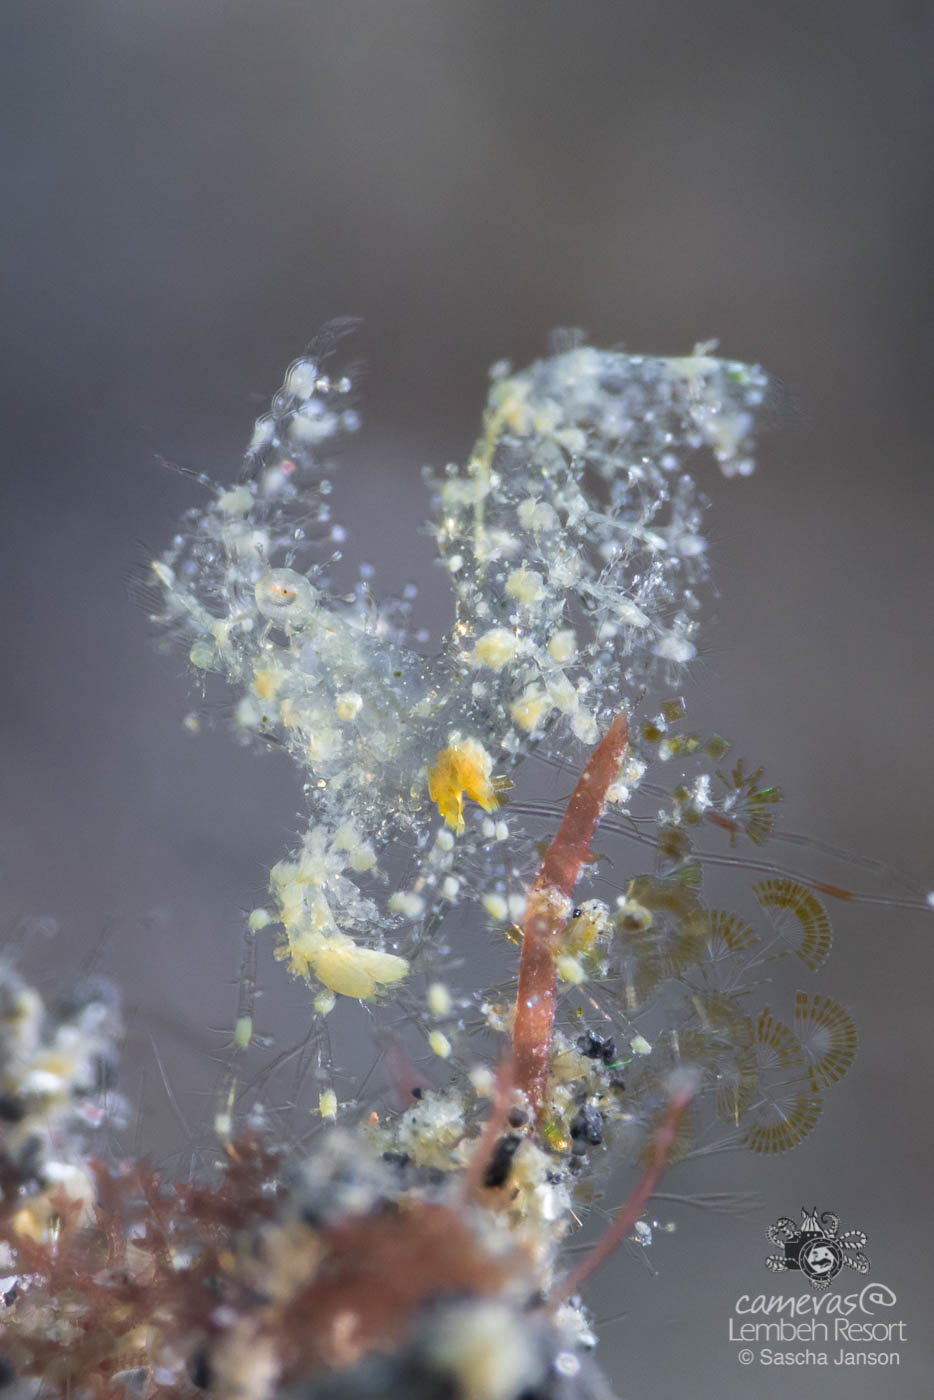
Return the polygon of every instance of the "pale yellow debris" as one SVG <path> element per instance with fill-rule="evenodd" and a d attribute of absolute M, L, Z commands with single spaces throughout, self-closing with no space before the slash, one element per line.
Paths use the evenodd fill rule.
<path fill-rule="evenodd" d="M 349 691 L 337 695 L 335 702 L 335 710 L 338 718 L 344 721 L 350 721 L 356 718 L 362 708 L 363 702 L 362 698 L 357 692 Z"/>
<path fill-rule="evenodd" d="M 562 955 L 557 958 L 555 965 L 557 973 L 560 979 L 573 985 L 579 985 L 586 981 L 586 972 L 582 964 L 575 958 L 569 955 Z"/>
<path fill-rule="evenodd" d="M 508 907 L 505 897 L 495 892 L 484 895 L 482 899 L 483 907 L 490 918 L 498 922 L 504 922 L 508 916 Z"/>
<path fill-rule="evenodd" d="M 528 731 L 534 731 L 552 709 L 552 703 L 548 695 L 537 687 L 531 687 L 516 701 L 510 706 L 510 712 L 513 719 L 519 726 Z"/>
<path fill-rule="evenodd" d="M 478 1097 L 489 1097 L 493 1094 L 495 1087 L 495 1077 L 491 1069 L 486 1066 L 479 1065 L 472 1068 L 468 1073 L 468 1077 Z"/>
<path fill-rule="evenodd" d="M 444 1060 L 450 1056 L 452 1049 L 451 1043 L 447 1037 L 441 1031 L 435 1030 L 429 1035 L 429 1045 L 433 1053 Z"/>
<path fill-rule="evenodd" d="M 253 689 L 260 700 L 267 702 L 274 698 L 285 677 L 280 667 L 274 666 L 257 667 L 254 670 Z"/>
<path fill-rule="evenodd" d="M 574 630 L 570 628 L 557 630 L 549 640 L 547 649 L 552 659 L 562 665 L 570 664 L 576 658 L 577 650 L 576 635 Z"/>
<path fill-rule="evenodd" d="M 336 1004 L 337 998 L 335 993 L 329 989 L 322 989 L 314 999 L 313 1005 L 316 1012 L 322 1016 L 327 1016 L 333 1011 Z"/>
<path fill-rule="evenodd" d="M 524 565 L 510 573 L 506 581 L 505 590 L 506 595 L 525 606 L 532 606 L 543 598 L 545 590 L 545 586 L 543 576 L 535 570 L 529 569 Z"/>
<path fill-rule="evenodd" d="M 441 1018 L 450 1016 L 452 1004 L 450 992 L 446 985 L 440 982 L 435 982 L 430 985 L 427 992 L 427 999 L 429 1010 L 433 1016 Z"/>
<path fill-rule="evenodd" d="M 517 655 L 519 644 L 515 633 L 505 628 L 492 628 L 478 637 L 473 649 L 472 657 L 475 664 L 495 670 L 499 670 Z"/>

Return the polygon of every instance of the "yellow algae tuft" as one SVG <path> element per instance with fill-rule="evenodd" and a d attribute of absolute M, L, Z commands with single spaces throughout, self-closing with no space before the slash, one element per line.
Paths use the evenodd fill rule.
<path fill-rule="evenodd" d="M 429 770 L 429 795 L 447 824 L 459 833 L 464 832 L 463 799 L 465 795 L 489 812 L 498 807 L 498 800 L 491 777 L 492 757 L 477 740 L 467 739 L 441 750 Z"/>

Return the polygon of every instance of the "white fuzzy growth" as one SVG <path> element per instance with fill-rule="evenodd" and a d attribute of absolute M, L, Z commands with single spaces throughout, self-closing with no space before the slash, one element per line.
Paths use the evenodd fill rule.
<path fill-rule="evenodd" d="M 553 707 L 547 694 L 536 685 L 527 689 L 520 698 L 511 705 L 510 712 L 513 719 L 522 729 L 531 732 L 538 730 Z"/>
<path fill-rule="evenodd" d="M 324 1090 L 319 1096 L 318 1105 L 318 1111 L 321 1117 L 326 1120 L 332 1121 L 336 1120 L 338 1105 L 337 1096 L 333 1089 Z"/>
<path fill-rule="evenodd" d="M 659 639 L 654 649 L 656 655 L 663 659 L 680 664 L 685 664 L 696 657 L 696 647 L 685 638 L 674 633 L 669 633 Z"/>
<path fill-rule="evenodd" d="M 513 894 L 508 897 L 508 913 L 510 918 L 516 923 L 520 923 L 525 916 L 527 905 L 527 900 L 525 895 L 521 894 Z"/>
<path fill-rule="evenodd" d="M 441 1373 L 456 1379 L 456 1393 L 464 1400 L 511 1400 L 518 1395 L 526 1380 L 540 1372 L 541 1362 L 536 1350 L 534 1334 L 522 1328 L 515 1310 L 500 1302 L 479 1302 L 471 1305 L 452 1308 L 433 1325 L 428 1354 L 434 1367 Z"/>
<path fill-rule="evenodd" d="M 487 1098 L 492 1096 L 495 1086 L 495 1076 L 489 1067 L 481 1065 L 471 1068 L 468 1072 L 468 1077 L 477 1096 L 481 1098 Z"/>
<path fill-rule="evenodd" d="M 573 985 L 581 985 L 588 979 L 585 969 L 578 959 L 568 955 L 561 955 L 556 959 L 555 966 L 560 979 Z"/>
<path fill-rule="evenodd" d="M 363 704 L 362 698 L 357 692 L 349 691 L 338 694 L 335 703 L 335 710 L 339 719 L 346 721 L 354 720 L 361 711 Z"/>
<path fill-rule="evenodd" d="M 584 744 L 591 745 L 595 743 L 598 735 L 598 728 L 596 717 L 585 709 L 581 708 L 576 710 L 572 718 L 572 733 Z"/>
<path fill-rule="evenodd" d="M 497 922 L 505 922 L 509 915 L 509 908 L 506 898 L 494 891 L 483 896 L 482 901 L 484 908 L 491 919 Z"/>
<path fill-rule="evenodd" d="M 388 904 L 390 911 L 401 914 L 407 918 L 414 920 L 418 919 L 423 915 L 425 908 L 425 902 L 423 897 L 411 891 L 396 891 L 389 897 Z"/>
<path fill-rule="evenodd" d="M 399 1149 L 406 1152 L 418 1166 L 433 1166 L 448 1170 L 452 1164 L 452 1154 L 464 1137 L 466 1128 L 463 1104 L 458 1097 L 434 1091 L 425 1091 L 420 1100 L 408 1109 L 396 1125 L 395 1136 Z"/>
<path fill-rule="evenodd" d="M 554 633 L 548 643 L 548 652 L 552 659 L 562 665 L 568 665 L 575 660 L 577 653 L 577 647 L 576 634 L 572 628 L 563 628 Z"/>
<path fill-rule="evenodd" d="M 440 1058 L 446 1059 L 450 1056 L 452 1049 L 451 1043 L 447 1036 L 442 1032 L 438 1030 L 433 1030 L 429 1036 L 429 1046 L 433 1053 Z"/>
<path fill-rule="evenodd" d="M 337 1001 L 337 997 L 335 993 L 329 989 L 324 989 L 314 997 L 313 1004 L 315 1011 L 323 1017 L 329 1015 L 335 1008 Z"/>
<path fill-rule="evenodd" d="M 244 514 L 251 509 L 254 499 L 253 494 L 247 486 L 240 486 L 223 492 L 219 495 L 217 503 L 218 509 L 226 515 L 233 516 Z"/>
<path fill-rule="evenodd" d="M 509 574 L 505 587 L 506 596 L 526 607 L 532 607 L 545 596 L 545 586 L 543 577 L 538 572 L 523 565 Z"/>
<path fill-rule="evenodd" d="M 518 654 L 519 644 L 516 634 L 504 628 L 495 628 L 487 631 L 478 638 L 473 649 L 473 660 L 476 665 L 488 667 L 493 670 L 500 670 Z"/>
<path fill-rule="evenodd" d="M 452 1002 L 450 992 L 446 985 L 436 981 L 430 985 L 427 992 L 427 1000 L 430 1013 L 435 1017 L 442 1018 L 450 1016 L 452 1008 Z"/>

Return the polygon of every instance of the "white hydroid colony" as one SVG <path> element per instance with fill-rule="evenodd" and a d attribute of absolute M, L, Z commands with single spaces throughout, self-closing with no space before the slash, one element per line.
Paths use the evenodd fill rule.
<path fill-rule="evenodd" d="M 444 904 L 477 894 L 460 872 L 479 847 L 507 839 L 508 825 L 497 817 L 497 779 L 544 738 L 555 752 L 594 742 L 614 712 L 639 696 L 653 673 L 671 677 L 694 656 L 699 604 L 695 589 L 706 573 L 700 502 L 685 462 L 701 447 L 711 447 L 726 475 L 751 471 L 749 431 L 766 382 L 760 371 L 700 354 L 684 359 L 652 359 L 577 347 L 518 374 L 497 370 L 480 438 L 467 465 L 429 479 L 434 492 L 434 532 L 456 601 L 456 622 L 435 657 L 414 651 L 400 602 L 376 603 L 363 585 L 352 598 L 334 596 L 326 580 L 332 541 L 345 535 L 330 522 L 327 450 L 332 438 L 356 424 L 350 379 L 330 377 L 314 357 L 296 360 L 253 435 L 240 485 L 218 490 L 154 567 L 165 592 L 165 616 L 188 637 L 195 667 L 222 672 L 238 690 L 237 725 L 284 743 L 307 774 L 310 821 L 300 849 L 271 873 L 276 915 L 287 932 L 290 968 L 332 992 L 364 998 L 405 977 L 414 926 Z M 392 889 L 380 859 L 400 835 L 417 848 L 415 875 L 406 889 Z M 641 764 L 629 762 L 618 796 L 637 782 Z"/>

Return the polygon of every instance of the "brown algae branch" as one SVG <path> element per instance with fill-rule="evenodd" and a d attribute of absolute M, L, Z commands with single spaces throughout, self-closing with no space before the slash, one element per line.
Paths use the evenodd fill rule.
<path fill-rule="evenodd" d="M 551 1292 L 548 1302 L 555 1309 L 577 1292 L 584 1281 L 603 1264 L 638 1221 L 664 1172 L 682 1118 L 697 1089 L 697 1079 L 689 1070 L 679 1073 L 679 1083 L 674 1088 L 652 1142 L 650 1158 L 634 1190 L 597 1243 L 570 1275 Z"/>
<path fill-rule="evenodd" d="M 534 1116 L 540 1115 L 546 1094 L 556 994 L 555 957 L 560 934 L 568 919 L 568 903 L 583 864 L 591 855 L 590 846 L 610 787 L 616 779 L 628 742 L 627 716 L 619 712 L 592 753 L 572 793 L 563 820 L 545 855 L 530 891 L 522 927 L 522 942 L 513 1034 L 513 1053 L 516 1086 L 527 1094 Z"/>

